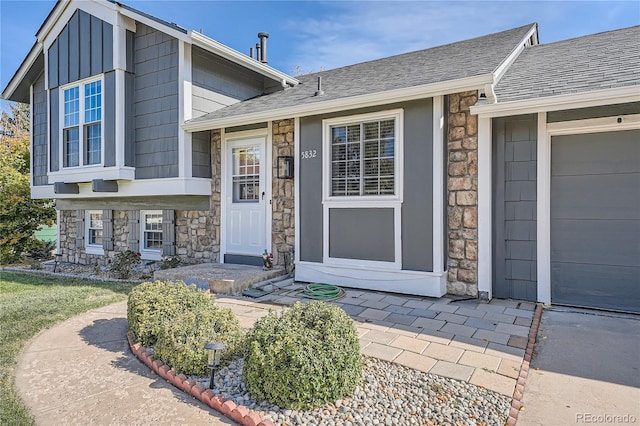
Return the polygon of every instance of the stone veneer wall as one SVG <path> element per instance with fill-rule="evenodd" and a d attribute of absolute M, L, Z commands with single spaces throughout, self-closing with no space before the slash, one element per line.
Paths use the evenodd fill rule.
<path fill-rule="evenodd" d="M 277 179 L 278 156 L 295 156 L 294 139 L 294 119 L 287 119 L 272 122 L 272 137 L 273 147 L 272 156 L 273 160 L 272 203 L 272 249 L 275 264 L 284 265 L 289 254 L 295 246 L 295 192 L 294 179 Z"/>
<path fill-rule="evenodd" d="M 477 148 L 478 141 L 477 132 L 477 116 L 471 114 L 469 108 L 477 102 L 477 91 L 470 91 L 448 95 L 448 136 L 447 140 L 448 150 L 447 170 L 448 174 L 447 184 L 448 204 L 448 280 L 447 291 L 452 294 L 478 296 L 477 273 Z"/>
<path fill-rule="evenodd" d="M 175 210 L 175 215 L 176 254 L 186 263 L 218 262 L 219 252 L 219 234 L 218 229 L 211 225 L 217 220 L 212 216 L 212 211 Z M 117 252 L 125 252 L 128 248 L 129 229 L 128 218 L 128 210 L 113 210 L 113 226 L 114 250 L 106 251 L 104 255 L 87 254 L 83 248 L 78 250 L 76 246 L 76 220 L 77 210 L 62 210 L 60 217 L 60 244 L 62 255 L 62 261 L 83 264 L 106 265 L 109 258 L 113 258 Z"/>

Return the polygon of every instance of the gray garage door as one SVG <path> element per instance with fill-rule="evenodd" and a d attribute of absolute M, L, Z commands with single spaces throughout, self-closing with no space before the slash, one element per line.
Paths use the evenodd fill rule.
<path fill-rule="evenodd" d="M 625 131 L 552 137 L 551 198 L 551 303 L 640 312 L 640 130 Z"/>

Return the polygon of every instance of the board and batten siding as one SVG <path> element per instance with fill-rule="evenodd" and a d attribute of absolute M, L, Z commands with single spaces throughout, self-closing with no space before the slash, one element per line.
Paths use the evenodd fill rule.
<path fill-rule="evenodd" d="M 433 219 L 432 214 L 433 184 L 433 153 L 432 128 L 433 107 L 432 98 L 408 102 L 392 104 L 318 116 L 300 118 L 300 151 L 316 150 L 318 156 L 301 161 L 299 169 L 300 189 L 299 195 L 300 217 L 300 261 L 323 263 L 323 221 L 322 184 L 323 180 L 322 159 L 323 154 L 322 121 L 326 119 L 402 108 L 404 112 L 404 191 L 401 212 L 402 270 L 433 271 Z M 330 256 L 353 259 L 392 261 L 393 253 L 394 224 L 392 210 L 373 206 L 368 213 L 359 208 L 349 208 L 331 209 L 329 214 L 334 223 L 339 220 L 340 224 L 334 229 L 330 222 L 329 236 L 332 246 L 328 248 Z M 366 226 L 367 232 L 375 230 L 375 234 L 363 240 L 360 225 Z M 341 237 L 341 233 L 346 231 L 357 240 Z M 378 253 L 372 254 L 370 245 L 374 246 Z M 375 245 L 370 238 L 379 242 Z"/>
<path fill-rule="evenodd" d="M 166 34 L 138 22 L 135 37 L 135 69 L 133 102 L 135 138 L 135 179 L 144 179 L 174 177 L 178 177 L 178 104 L 178 40 Z"/>
<path fill-rule="evenodd" d="M 493 124 L 493 203 L 494 207 L 493 240 L 493 293 L 494 297 L 537 300 L 537 229 L 536 225 L 537 193 L 536 175 L 537 171 L 536 157 L 537 153 L 537 115 L 525 115 L 494 119 Z"/>
<path fill-rule="evenodd" d="M 48 118 L 47 113 L 47 93 L 45 89 L 45 83 L 44 74 L 42 74 L 36 81 L 33 86 L 33 104 L 32 109 L 33 113 L 33 141 L 32 164 L 32 184 L 35 186 L 48 185 L 47 177 L 48 153 L 47 122 Z"/>
<path fill-rule="evenodd" d="M 113 70 L 113 26 L 81 10 L 77 10 L 72 16 L 67 24 L 50 47 L 48 53 L 48 66 L 49 88 L 53 88 Z"/>
<path fill-rule="evenodd" d="M 195 46 L 192 46 L 192 116 L 195 118 L 238 102 L 260 95 L 265 92 L 264 77 L 258 74 Z"/>

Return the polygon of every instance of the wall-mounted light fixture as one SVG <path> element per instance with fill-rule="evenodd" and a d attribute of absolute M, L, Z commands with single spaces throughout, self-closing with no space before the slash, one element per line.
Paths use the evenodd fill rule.
<path fill-rule="evenodd" d="M 294 177 L 294 156 L 278 156 L 277 159 L 278 163 L 277 164 L 277 177 L 280 179 L 290 179 Z"/>

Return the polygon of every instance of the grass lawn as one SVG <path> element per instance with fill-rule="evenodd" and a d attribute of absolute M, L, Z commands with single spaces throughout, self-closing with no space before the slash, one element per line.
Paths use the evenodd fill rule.
<path fill-rule="evenodd" d="M 13 381 L 14 371 L 19 353 L 29 339 L 42 330 L 46 329 L 68 318 L 89 310 L 126 299 L 128 293 L 135 284 L 118 282 L 104 282 L 54 277 L 23 273 L 0 271 L 0 425 L 22 425 L 33 424 L 32 418 L 18 396 Z"/>

